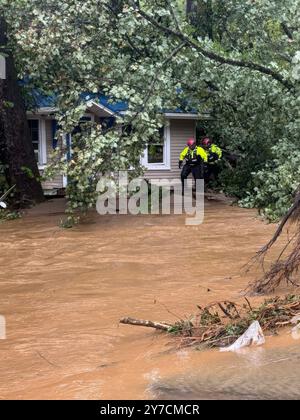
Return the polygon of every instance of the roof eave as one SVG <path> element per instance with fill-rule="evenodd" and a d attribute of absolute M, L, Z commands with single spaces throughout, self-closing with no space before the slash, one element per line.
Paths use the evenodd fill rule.
<path fill-rule="evenodd" d="M 52 114 L 58 112 L 58 108 L 54 107 L 43 107 L 36 109 L 27 111 L 27 114 L 31 115 L 35 115 Z"/>
<path fill-rule="evenodd" d="M 185 120 L 206 120 L 211 118 L 212 117 L 208 114 L 199 114 L 191 113 L 169 112 L 165 112 L 164 114 L 166 118 L 170 119 Z"/>
<path fill-rule="evenodd" d="M 116 116 L 116 113 L 111 110 L 103 105 L 98 103 L 94 101 L 91 101 L 87 102 L 87 109 L 91 112 L 101 117 L 112 117 Z"/>

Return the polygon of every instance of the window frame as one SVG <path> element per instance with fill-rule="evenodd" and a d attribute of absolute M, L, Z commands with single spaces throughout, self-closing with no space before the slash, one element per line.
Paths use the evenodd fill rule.
<path fill-rule="evenodd" d="M 170 129 L 170 125 L 165 125 L 164 128 L 164 132 L 163 153 L 163 162 L 159 163 L 149 163 L 148 160 L 148 144 L 141 158 L 141 165 L 145 167 L 148 170 L 152 170 L 156 171 L 163 170 L 170 170 L 171 168 L 170 154 L 171 154 L 170 146 L 171 140 Z"/>
<path fill-rule="evenodd" d="M 44 169 L 47 163 L 47 154 L 46 133 L 46 120 L 43 118 L 39 116 L 31 116 L 26 119 L 29 121 L 38 121 L 38 159 L 37 163 L 39 169 Z"/>

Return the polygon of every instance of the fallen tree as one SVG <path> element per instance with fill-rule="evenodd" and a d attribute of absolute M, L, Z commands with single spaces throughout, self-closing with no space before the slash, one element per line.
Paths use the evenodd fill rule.
<path fill-rule="evenodd" d="M 255 1 L 218 1 L 192 0 L 146 1 L 128 0 L 116 1 L 100 0 L 88 2 L 81 0 L 62 0 L 44 2 L 16 0 L 12 2 L 5 1 L 2 9 L 10 28 L 10 36 L 20 72 L 46 93 L 55 92 L 59 101 L 59 126 L 64 133 L 76 131 L 76 136 L 72 136 L 73 159 L 66 159 L 66 152 L 62 147 L 53 163 L 48 176 L 63 172 L 69 177 L 68 192 L 69 211 L 76 220 L 79 209 L 84 214 L 97 201 L 96 188 L 100 173 L 111 173 L 129 169 L 132 174 L 141 175 L 140 157 L 149 142 L 158 137 L 164 123 L 160 110 L 165 109 L 193 110 L 202 115 L 211 114 L 212 118 L 201 122 L 201 130 L 237 157 L 234 169 L 222 170 L 219 187 L 228 194 L 244 200 L 243 205 L 268 209 L 268 216 L 281 217 L 292 201 L 292 188 L 298 173 L 300 159 L 299 144 L 299 122 L 297 100 L 300 79 L 299 44 L 299 26 L 300 0 L 290 0 L 285 2 Z M 122 122 L 127 129 L 120 134 L 120 120 L 99 133 L 98 124 L 82 124 L 80 132 L 76 129 L 86 110 L 82 92 L 98 95 L 105 93 L 116 104 L 126 102 L 128 110 L 122 117 Z M 279 196 L 282 206 L 276 206 Z"/>
<path fill-rule="evenodd" d="M 148 321 L 131 318 L 124 318 L 120 320 L 121 324 L 154 328 L 154 329 L 166 332 L 178 338 L 180 347 L 187 347 L 194 346 L 202 348 L 224 347 L 230 345 L 239 337 L 244 334 L 254 320 L 259 322 L 264 332 L 275 334 L 277 330 L 291 324 L 293 319 L 300 314 L 300 295 L 288 295 L 282 298 L 278 297 L 265 300 L 259 307 L 253 308 L 248 299 L 245 299 L 245 304 L 241 305 L 227 301 L 214 303 L 202 308 L 198 305 L 198 312 L 189 319 L 181 320 L 174 323 Z"/>

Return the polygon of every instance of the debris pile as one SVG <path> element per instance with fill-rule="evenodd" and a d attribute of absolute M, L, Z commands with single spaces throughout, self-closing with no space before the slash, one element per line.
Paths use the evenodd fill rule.
<path fill-rule="evenodd" d="M 250 304 L 249 300 L 245 298 L 245 304 L 241 305 L 229 301 L 213 303 L 203 308 L 199 306 L 197 313 L 188 319 L 180 320 L 174 323 L 146 321 L 129 318 L 122 319 L 119 323 L 154 328 L 171 334 L 179 340 L 179 347 L 196 347 L 200 349 L 206 348 L 223 347 L 231 346 L 236 340 L 244 334 L 255 321 L 259 323 L 264 333 L 276 334 L 278 330 L 291 324 L 298 318 L 300 323 L 300 295 L 288 295 L 284 297 L 278 297 L 267 299 L 258 307 L 254 308 Z"/>

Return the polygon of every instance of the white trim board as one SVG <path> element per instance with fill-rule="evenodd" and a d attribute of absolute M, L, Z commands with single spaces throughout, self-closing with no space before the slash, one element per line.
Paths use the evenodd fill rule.
<path fill-rule="evenodd" d="M 207 114 L 202 114 L 184 113 L 164 113 L 165 117 L 169 119 L 186 120 L 199 120 L 204 119 L 202 120 L 210 119 L 210 116 Z"/>
<path fill-rule="evenodd" d="M 46 129 L 46 120 L 42 118 L 43 117 L 37 115 L 35 116 L 31 116 L 26 119 L 31 120 L 36 120 L 38 121 L 39 129 L 39 158 L 38 165 L 39 169 L 44 169 L 47 164 L 47 150 Z"/>
<path fill-rule="evenodd" d="M 39 116 L 52 114 L 58 112 L 58 108 L 52 107 L 43 107 L 35 110 L 27 111 L 27 116 L 32 117 L 32 118 L 36 116 L 37 117 Z"/>
<path fill-rule="evenodd" d="M 6 58 L 4 56 L 0 55 L 0 79 L 5 80 L 6 78 Z"/>
<path fill-rule="evenodd" d="M 89 111 L 101 117 L 108 117 L 115 116 L 116 114 L 108 108 L 100 104 L 93 101 L 89 101 L 88 103 L 87 101 L 87 109 L 89 109 Z M 104 112 L 104 116 L 103 114 Z"/>
<path fill-rule="evenodd" d="M 171 168 L 171 135 L 170 124 L 167 124 L 164 128 L 164 159 L 163 163 L 148 163 L 148 148 L 146 148 L 142 157 L 141 158 L 141 165 L 145 167 L 148 170 L 170 170 Z"/>

